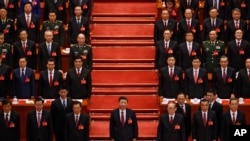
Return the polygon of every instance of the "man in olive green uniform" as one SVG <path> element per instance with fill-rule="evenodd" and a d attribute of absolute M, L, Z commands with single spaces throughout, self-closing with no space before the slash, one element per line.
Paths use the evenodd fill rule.
<path fill-rule="evenodd" d="M 83 67 L 91 70 L 92 68 L 92 50 L 91 46 L 85 43 L 85 35 L 83 33 L 79 33 L 77 37 L 77 44 L 73 44 L 75 45 L 71 46 L 70 50 L 69 59 L 69 66 L 71 69 L 74 65 L 74 62 L 75 58 L 80 57 L 82 58 L 83 62 Z"/>
<path fill-rule="evenodd" d="M 0 32 L 4 33 L 5 41 L 6 43 L 11 44 L 12 44 L 15 38 L 14 37 L 14 23 L 13 19 L 7 18 L 7 10 L 5 8 L 1 8 L 0 11 L 0 18 L 1 16 L 0 25 Z"/>
<path fill-rule="evenodd" d="M 11 45 L 6 43 L 4 43 L 4 33 L 0 33 L 0 54 L 2 58 L 2 64 L 5 64 L 11 67 L 12 67 L 12 52 Z"/>
<path fill-rule="evenodd" d="M 56 20 L 56 11 L 52 10 L 50 11 L 48 16 L 49 20 L 43 22 L 43 31 L 49 30 L 53 31 L 53 41 L 56 42 L 61 46 L 59 47 L 63 47 L 64 43 L 64 33 L 63 22 L 58 20 Z"/>
<path fill-rule="evenodd" d="M 203 42 L 202 45 L 202 62 L 203 66 L 208 72 L 212 72 L 214 69 L 215 68 L 220 66 L 219 61 L 221 56 L 225 54 L 224 42 L 219 40 L 217 40 L 217 32 L 215 30 L 211 30 L 209 33 L 209 40 Z"/>

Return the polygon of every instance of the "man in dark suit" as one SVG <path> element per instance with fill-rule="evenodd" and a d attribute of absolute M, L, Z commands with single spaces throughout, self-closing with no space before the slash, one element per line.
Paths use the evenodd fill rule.
<path fill-rule="evenodd" d="M 159 41 L 156 43 L 155 58 L 155 66 L 157 69 L 161 69 L 163 67 L 167 66 L 166 59 L 167 61 L 168 56 L 174 56 L 177 60 L 178 58 L 178 54 L 177 50 L 178 52 L 177 42 L 173 40 L 170 39 L 172 34 L 170 30 L 166 29 L 168 30 L 165 30 L 163 34 L 164 38 L 164 39 Z"/>
<path fill-rule="evenodd" d="M 47 16 L 49 17 L 49 20 L 43 21 L 43 32 L 47 31 L 45 30 L 49 30 L 53 31 L 53 41 L 58 43 L 61 46 L 59 47 L 63 47 L 64 43 L 64 29 L 63 22 L 59 20 L 57 20 L 57 18 L 56 11 L 52 10 L 50 10 Z M 48 0 L 50 1 L 52 0 Z"/>
<path fill-rule="evenodd" d="M 181 19 L 178 25 L 178 38 L 179 36 L 178 42 L 181 43 L 185 41 L 185 33 L 189 31 L 193 32 L 194 36 L 194 41 L 199 42 L 200 42 L 200 28 L 199 21 L 196 19 L 192 18 L 192 10 L 188 8 L 188 9 L 185 10 L 185 18 Z"/>
<path fill-rule="evenodd" d="M 221 104 L 216 101 L 217 95 L 215 90 L 211 89 L 210 88 L 207 92 L 206 97 L 208 99 L 209 103 L 209 109 L 215 112 L 218 125 L 217 126 L 216 140 L 220 139 L 219 138 L 221 127 L 221 123 L 220 125 L 221 121 L 223 112 L 223 108 L 222 104 Z"/>
<path fill-rule="evenodd" d="M 26 133 L 26 137 L 27 141 L 52 141 L 53 129 L 52 121 L 51 117 L 50 112 L 47 111 L 43 109 L 43 105 L 44 101 L 41 97 L 37 98 L 34 100 L 35 109 L 29 112 L 28 112 L 27 116 Z"/>
<path fill-rule="evenodd" d="M 239 97 L 246 98 L 250 98 L 250 92 L 249 94 L 250 90 L 250 58 L 247 58 L 245 61 L 245 68 L 244 68 L 240 70 L 239 71 L 237 79 L 237 93 Z"/>
<path fill-rule="evenodd" d="M 183 16 L 185 12 L 185 11 L 187 8 L 191 9 L 193 14 L 193 18 L 198 19 L 199 4 L 199 0 L 180 0 L 180 5 L 179 9 L 180 9 L 181 18 L 184 18 L 184 16 Z"/>
<path fill-rule="evenodd" d="M 63 82 L 62 73 L 55 69 L 55 62 L 54 58 L 50 58 L 47 63 L 47 70 L 42 71 L 40 72 L 39 85 L 39 95 L 46 99 L 54 99 L 58 98 L 58 93 L 60 85 L 62 85 Z"/>
<path fill-rule="evenodd" d="M 240 9 L 240 10 L 242 14 L 241 19 L 244 20 L 246 20 L 250 17 L 248 17 L 250 6 L 248 0 L 228 0 L 228 11 L 231 11 L 236 8 Z M 228 19 L 232 19 L 231 15 L 228 15 Z"/>
<path fill-rule="evenodd" d="M 75 99 L 81 99 L 90 98 L 91 92 L 91 88 L 92 84 L 91 79 L 91 75 L 90 70 L 83 67 L 82 66 L 83 62 L 81 57 L 76 57 L 74 61 L 74 67 L 68 70 L 66 78 L 66 82 L 68 87 L 69 93 L 70 98 Z"/>
<path fill-rule="evenodd" d="M 187 32 L 186 31 L 185 37 L 186 41 L 180 44 L 179 45 L 179 66 L 184 70 L 188 69 L 188 68 L 192 67 L 192 58 L 195 57 L 200 57 L 201 52 L 200 49 L 199 43 L 192 41 L 194 40 L 194 36 L 193 32 L 189 32 L 191 31 Z"/>
<path fill-rule="evenodd" d="M 186 136 L 185 141 L 188 141 L 188 139 L 191 133 L 191 105 L 187 103 L 185 103 L 185 94 L 181 92 L 181 93 L 178 94 L 176 98 L 177 103 L 176 106 L 177 108 L 176 113 L 181 114 L 183 116 L 185 125 L 185 134 Z"/>
<path fill-rule="evenodd" d="M 26 12 L 25 11 L 25 4 L 27 3 L 31 3 L 32 13 L 37 15 L 40 16 L 40 10 L 41 12 L 40 4 L 40 0 L 23 0 L 19 0 L 20 2 L 20 13 Z M 41 1 L 45 1 L 43 0 L 41 0 Z"/>
<path fill-rule="evenodd" d="M 137 120 L 135 112 L 131 109 L 127 108 L 128 101 L 127 97 L 122 96 L 118 98 L 119 107 L 115 109 L 111 112 L 111 114 L 109 123 L 109 127 L 110 137 L 112 141 L 128 141 L 128 140 L 132 141 L 136 141 L 138 137 L 138 127 Z"/>
<path fill-rule="evenodd" d="M 219 98 L 226 99 L 231 98 L 236 96 L 236 86 L 235 71 L 233 68 L 229 67 L 228 66 L 228 57 L 223 55 L 223 56 L 220 57 L 220 67 L 216 68 L 213 72 L 212 83 L 215 90 Z"/>
<path fill-rule="evenodd" d="M 59 44 L 53 41 L 53 32 L 49 30 L 48 30 L 44 32 L 44 34 L 45 42 L 43 42 L 39 45 L 38 54 L 38 69 L 41 71 L 46 70 L 46 65 L 49 58 L 54 58 L 55 60 L 55 69 L 61 71 L 62 67 L 61 52 Z"/>
<path fill-rule="evenodd" d="M 175 113 L 177 108 L 176 107 L 176 103 L 172 102 L 169 102 L 167 108 L 168 113 L 162 114 L 160 117 L 157 132 L 157 141 L 167 141 L 165 140 L 172 141 L 186 141 L 185 124 L 183 116 L 181 114 Z"/>
<path fill-rule="evenodd" d="M 69 66 L 70 68 L 74 67 L 74 62 L 75 58 L 80 57 L 82 58 L 83 62 L 83 67 L 91 70 L 92 68 L 92 50 L 91 45 L 87 44 L 86 41 L 85 35 L 81 33 L 79 33 L 77 37 L 77 44 L 73 45 L 70 49 L 69 60 Z"/>
<path fill-rule="evenodd" d="M 9 44 L 13 44 L 15 32 L 14 29 L 14 20 L 7 17 L 7 10 L 5 8 L 1 8 L 0 11 L 0 19 L 1 17 L 0 24 L 0 32 L 4 33 L 5 41 L 5 42 Z"/>
<path fill-rule="evenodd" d="M 235 35 L 234 37 L 235 32 L 237 29 L 241 29 L 242 30 L 244 34 L 243 39 L 246 40 L 247 40 L 247 24 L 245 20 L 241 19 L 241 14 L 242 14 L 240 9 L 236 8 L 232 10 L 232 15 L 233 19 L 228 21 L 226 27 L 227 27 L 226 30 L 226 41 L 230 41 L 235 39 Z"/>
<path fill-rule="evenodd" d="M 239 100 L 234 98 L 235 99 L 230 99 L 229 104 L 229 110 L 225 112 L 224 113 L 222 118 L 221 137 L 221 141 L 229 141 L 230 139 L 230 126 L 233 125 L 238 125 L 236 126 L 242 125 L 246 125 L 246 117 L 244 112 L 238 110 Z"/>
<path fill-rule="evenodd" d="M 200 109 L 194 113 L 192 123 L 192 139 L 196 141 L 216 141 L 217 137 L 217 121 L 215 112 L 209 109 L 209 101 L 206 99 L 202 98 L 200 102 Z"/>
<path fill-rule="evenodd" d="M 19 36 L 20 40 L 15 42 L 13 46 L 13 58 L 14 68 L 18 68 L 19 64 L 18 65 L 18 60 L 22 57 L 26 57 L 27 59 L 27 67 L 32 68 L 34 70 L 36 70 L 37 66 L 37 56 L 35 42 L 28 40 L 28 36 L 27 31 L 23 29 L 19 31 Z"/>
<path fill-rule="evenodd" d="M 227 51 L 227 55 L 229 59 L 229 66 L 235 69 L 235 72 L 239 71 L 239 70 L 244 68 L 245 66 L 245 62 L 246 58 L 250 56 L 250 53 L 249 42 L 243 39 L 243 34 L 244 34 L 242 30 L 241 29 L 237 29 L 235 32 L 234 37 L 235 35 L 235 39 L 229 42 L 228 44 Z"/>
<path fill-rule="evenodd" d="M 21 13 L 17 18 L 17 24 L 16 22 L 17 31 L 22 30 L 20 29 L 25 29 L 28 33 L 28 39 L 34 41 L 37 45 L 39 42 L 39 33 L 40 35 L 39 27 L 40 29 L 39 17 L 38 15 L 31 13 L 32 9 L 32 3 L 30 2 L 28 2 L 24 4 L 24 13 Z"/>
<path fill-rule="evenodd" d="M 87 18 L 82 16 L 82 12 L 83 12 L 80 6 L 76 6 L 74 9 L 75 16 L 71 18 L 68 24 L 68 36 L 69 44 L 72 45 L 77 43 L 77 35 L 78 37 L 79 33 L 83 33 L 84 34 L 86 39 L 86 43 L 90 42 L 89 41 L 90 32 L 88 20 Z"/>
<path fill-rule="evenodd" d="M 211 8 L 213 9 L 214 8 L 218 10 L 218 17 L 222 19 L 223 20 L 227 20 L 228 14 L 227 16 L 228 12 L 227 14 L 228 10 L 227 12 L 228 9 L 227 4 L 227 0 L 205 0 L 204 7 L 204 18 L 208 18 L 209 17 L 209 13 L 208 13 Z"/>
<path fill-rule="evenodd" d="M 213 30 L 215 30 L 216 31 L 218 36 L 217 38 L 220 40 L 224 40 L 224 23 L 222 19 L 217 17 L 218 15 L 218 10 L 215 8 L 211 8 L 209 12 L 209 17 L 206 18 L 203 23 L 203 29 L 202 34 L 203 32 L 202 37 L 203 41 L 206 40 L 210 39 L 209 38 L 208 36 L 210 31 Z"/>
<path fill-rule="evenodd" d="M 78 101 L 74 101 L 73 104 L 73 112 L 66 115 L 65 130 L 65 141 L 88 141 L 89 139 L 89 116 L 85 114 L 81 113 L 81 108 L 82 106 L 80 102 Z"/>
<path fill-rule="evenodd" d="M 66 141 L 64 137 L 65 131 L 65 120 L 66 114 L 71 113 L 72 111 L 72 105 L 73 103 L 71 99 L 67 98 L 68 92 L 68 91 L 65 85 L 61 85 L 59 89 L 59 93 L 60 97 L 53 101 L 51 105 L 51 110 L 50 110 L 52 118 L 54 130 L 55 135 L 56 139 L 56 141 Z"/>
<path fill-rule="evenodd" d="M 168 98 L 176 98 L 176 95 L 183 90 L 183 79 L 182 70 L 180 67 L 176 66 L 175 65 L 175 58 L 172 56 L 168 56 L 167 61 L 168 66 L 164 67 L 160 69 L 159 87 L 159 94 L 161 97 Z"/>
<path fill-rule="evenodd" d="M 63 21 L 64 25 L 65 24 L 67 23 L 66 19 L 67 21 L 66 4 L 66 0 L 44 0 L 43 18 L 43 22 L 44 21 L 48 20 L 48 17 L 47 17 L 49 14 L 51 10 L 55 11 L 56 16 L 58 20 Z"/>
<path fill-rule="evenodd" d="M 185 72 L 184 80 L 185 90 L 185 94 L 186 94 L 188 98 L 202 98 L 204 95 L 205 97 L 207 86 L 207 73 L 206 69 L 200 67 L 201 62 L 199 57 L 194 57 L 192 61 L 192 67 L 187 69 Z"/>
<path fill-rule="evenodd" d="M 5 141 L 20 141 L 20 118 L 19 114 L 11 110 L 12 105 L 11 101 L 6 99 L 2 102 L 2 106 L 3 110 L 0 114 L 0 140 Z"/>
<path fill-rule="evenodd" d="M 76 13 L 74 13 L 74 11 L 75 7 L 80 6 L 83 11 L 81 15 L 87 18 L 88 20 L 90 17 L 90 16 L 92 9 L 92 1 L 90 0 L 69 0 L 69 13 L 70 17 L 74 17 Z"/>
<path fill-rule="evenodd" d="M 6 16 L 9 18 L 13 20 L 16 18 L 19 12 L 18 11 L 19 7 L 18 9 L 18 0 L 7 0 L 9 1 L 4 0 L 0 0 L 0 7 L 2 7 L 7 10 L 8 15 Z"/>
<path fill-rule="evenodd" d="M 25 57 L 21 57 L 19 60 L 19 68 L 16 68 L 13 72 L 13 80 L 12 78 L 13 84 L 13 96 L 16 96 L 18 98 L 33 98 L 35 95 L 35 76 L 34 71 L 30 68 L 26 67 L 27 63 L 27 61 Z"/>
<path fill-rule="evenodd" d="M 161 19 L 157 20 L 154 25 L 154 40 L 155 44 L 156 42 L 164 39 L 163 34 L 166 29 L 170 29 L 168 30 L 172 31 L 173 35 L 172 35 L 171 39 L 175 40 L 176 38 L 175 33 L 176 35 L 177 29 L 177 24 L 175 20 L 171 19 L 169 19 L 169 11 L 167 9 L 163 9 L 161 15 Z"/>
<path fill-rule="evenodd" d="M 1 90 L 0 96 L 1 98 L 5 98 L 9 96 L 10 96 L 10 84 L 11 80 L 10 82 L 11 69 L 10 67 L 4 64 L 2 64 L 2 57 L 0 54 L 0 92 Z"/>
<path fill-rule="evenodd" d="M 6 43 L 4 43 L 4 33 L 0 33 L 0 53 L 2 54 L 0 54 L 2 58 L 2 62 L 0 63 L 5 64 L 9 66 L 12 67 L 12 52 L 11 45 Z"/>

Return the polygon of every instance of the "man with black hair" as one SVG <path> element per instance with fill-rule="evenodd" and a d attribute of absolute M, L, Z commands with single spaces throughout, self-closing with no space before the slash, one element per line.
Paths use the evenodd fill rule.
<path fill-rule="evenodd" d="M 127 97 L 123 96 L 120 96 L 118 100 L 119 107 L 115 109 L 111 112 L 110 120 L 109 124 L 110 138 L 112 141 L 127 141 L 129 140 L 136 141 L 138 137 L 138 127 L 137 120 L 135 112 L 131 109 L 127 108 L 128 101 Z"/>

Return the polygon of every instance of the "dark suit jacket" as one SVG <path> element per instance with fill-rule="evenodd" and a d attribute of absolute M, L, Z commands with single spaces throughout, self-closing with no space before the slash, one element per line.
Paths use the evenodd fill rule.
<path fill-rule="evenodd" d="M 36 110 L 31 110 L 27 115 L 26 135 L 26 137 L 27 141 L 38 141 L 36 140 L 43 141 L 52 141 L 53 129 L 53 127 L 50 113 L 48 111 L 44 110 L 42 110 L 41 120 L 40 127 L 38 127 L 37 121 Z"/>
<path fill-rule="evenodd" d="M 32 13 L 36 14 L 36 15 L 40 16 L 40 0 L 32 0 Z M 20 0 L 20 13 L 23 13 L 24 11 L 24 4 L 30 1 L 28 0 Z"/>
<path fill-rule="evenodd" d="M 173 31 L 173 35 L 172 35 L 171 39 L 174 40 L 176 39 L 176 35 L 175 34 L 177 31 L 177 24 L 175 20 L 171 19 L 168 20 L 167 26 L 168 27 L 164 28 L 164 24 L 162 19 L 158 20 L 157 20 L 154 25 L 154 39 L 155 43 L 158 41 L 165 39 L 163 37 L 164 30 L 168 29 L 172 31 Z"/>
<path fill-rule="evenodd" d="M 89 98 L 91 94 L 91 86 L 92 86 L 90 70 L 83 68 L 82 69 L 79 78 L 77 75 L 76 69 L 74 68 L 72 68 L 68 70 L 66 78 L 66 82 L 68 87 L 69 92 L 69 96 L 73 99 L 78 99 Z"/>
<path fill-rule="evenodd" d="M 0 32 L 4 33 L 4 42 L 5 42 L 9 44 L 13 44 L 15 38 L 14 37 L 15 33 L 14 28 L 14 20 L 7 18 L 5 22 L 3 23 L 1 19 L 0 22 Z"/>
<path fill-rule="evenodd" d="M 211 23 L 211 21 L 212 23 L 211 18 L 206 18 L 203 23 L 203 27 L 202 36 L 203 41 L 208 40 L 209 40 L 209 32 L 212 30 L 216 30 L 217 32 L 218 37 L 216 38 L 219 40 L 223 40 L 224 42 L 224 21 L 220 18 L 216 18 L 215 26 L 213 27 Z"/>
<path fill-rule="evenodd" d="M 223 113 L 222 121 L 221 132 L 221 141 L 229 141 L 230 139 L 230 125 L 233 125 L 233 123 L 230 113 L 230 111 L 227 111 Z M 242 112 L 238 110 L 237 111 L 236 124 L 243 125 L 247 124 L 246 123 L 246 118 L 245 113 Z"/>
<path fill-rule="evenodd" d="M 234 20 L 231 20 L 227 22 L 226 35 L 225 33 L 226 37 L 226 41 L 231 41 L 235 39 L 235 35 L 234 37 L 235 32 L 236 28 L 235 30 L 235 25 Z M 245 20 L 240 20 L 239 23 L 239 29 L 240 29 L 244 32 L 243 39 L 246 40 L 247 40 L 247 33 L 248 35 L 247 28 L 247 24 Z"/>
<path fill-rule="evenodd" d="M 184 141 L 186 140 L 185 129 L 185 125 L 184 120 L 182 115 L 176 113 L 173 120 L 173 122 L 171 125 L 169 118 L 169 114 L 165 114 L 161 115 L 158 126 L 157 135 L 157 141 L 167 141 L 165 140 L 172 141 Z M 177 126 L 179 126 L 179 130 L 178 128 Z"/>
<path fill-rule="evenodd" d="M 66 141 L 88 141 L 89 139 L 89 116 L 81 113 L 79 118 L 78 125 L 76 125 L 75 120 L 74 113 L 70 113 L 66 115 L 65 130 L 65 137 Z M 82 127 L 84 128 L 81 128 Z"/>
<path fill-rule="evenodd" d="M 27 31 L 28 35 L 28 39 L 34 41 L 35 43 L 39 43 L 39 36 L 40 32 L 39 27 L 40 29 L 40 23 L 39 16 L 38 16 L 34 14 L 31 15 L 30 23 L 29 28 L 27 25 L 25 15 L 23 12 L 22 14 L 21 14 L 17 17 L 17 21 L 16 25 L 17 27 L 17 31 L 21 30 L 22 29 L 28 30 Z M 18 37 L 18 34 L 17 35 Z"/>
<path fill-rule="evenodd" d="M 178 47 L 179 51 L 179 66 L 184 70 L 188 69 L 188 68 L 192 67 L 192 58 L 195 57 L 200 57 L 201 53 L 199 44 L 197 42 L 193 42 L 192 44 L 192 48 L 191 57 L 189 54 L 187 46 L 187 42 L 184 42 L 178 45 L 180 46 Z"/>
<path fill-rule="evenodd" d="M 244 69 L 239 70 L 237 81 L 237 93 L 239 97 L 248 98 L 250 98 L 250 81 L 248 77 L 248 73 L 246 68 L 242 68 Z"/>
<path fill-rule="evenodd" d="M 246 58 L 250 56 L 250 53 L 249 42 L 248 42 L 244 40 L 241 41 L 240 48 L 237 47 L 237 44 L 235 40 L 233 40 L 228 43 L 227 51 L 227 55 L 229 59 L 229 66 L 230 66 L 234 68 L 236 72 L 245 67 L 245 62 Z M 245 54 L 242 54 L 242 50 L 243 52 Z"/>
<path fill-rule="evenodd" d="M 67 16 L 66 9 L 66 1 L 64 0 L 57 0 L 56 4 L 55 2 L 54 4 L 54 0 L 44 0 L 43 18 L 43 22 L 44 21 L 48 20 L 48 15 L 50 10 L 55 10 L 57 13 L 57 19 L 61 21 L 63 21 L 64 25 L 65 24 L 67 23 L 66 18 L 67 17 L 66 14 Z"/>
<path fill-rule="evenodd" d="M 120 117 L 119 108 L 115 109 L 111 112 L 111 114 L 109 126 L 110 138 L 115 140 L 116 141 L 128 141 L 133 139 L 137 139 L 138 137 L 138 127 L 136 115 L 134 111 L 130 109 L 127 108 L 126 111 L 126 120 L 124 125 L 123 127 L 121 121 Z"/>
<path fill-rule="evenodd" d="M 195 139 L 197 140 L 195 141 L 209 141 L 216 140 L 217 130 L 217 122 L 216 115 L 214 111 L 209 110 L 207 114 L 207 121 L 206 126 L 204 126 L 203 121 L 202 114 L 201 110 L 196 111 L 193 116 L 192 131 L 192 138 Z"/>
<path fill-rule="evenodd" d="M 236 94 L 236 87 L 235 70 L 233 68 L 229 67 L 227 67 L 226 77 L 226 81 L 225 83 L 223 77 L 222 72 L 223 74 L 221 67 L 214 69 L 212 80 L 213 87 L 216 91 L 218 95 L 219 98 L 223 98 L 229 99 L 231 95 L 232 94 Z"/>
<path fill-rule="evenodd" d="M 183 79 L 182 70 L 181 68 L 176 66 L 174 68 L 173 77 L 171 80 L 169 73 L 170 73 L 169 70 L 168 66 L 167 66 L 160 69 L 159 88 L 159 95 L 164 97 L 167 98 L 176 98 L 177 94 L 183 90 Z"/>
<path fill-rule="evenodd" d="M 178 51 L 177 42 L 173 40 L 170 40 L 169 42 L 168 51 L 166 52 L 165 44 L 164 40 L 162 40 L 158 41 L 156 46 L 155 62 L 156 68 L 160 69 L 161 68 L 165 66 L 167 66 L 167 65 L 166 61 L 169 55 L 173 55 L 177 61 L 178 59 Z M 170 52 L 171 50 L 172 52 L 172 53 Z"/>
<path fill-rule="evenodd" d="M 191 0 L 191 4 L 189 7 L 187 4 L 187 0 L 180 0 L 180 5 L 179 9 L 180 9 L 181 18 L 184 18 L 185 9 L 190 8 L 192 9 L 193 17 L 193 18 L 198 19 L 199 4 L 199 1 L 197 0 Z"/>
<path fill-rule="evenodd" d="M 15 69 L 13 72 L 13 96 L 17 96 L 17 98 L 30 98 L 31 96 L 35 96 L 35 77 L 34 72 L 31 68 L 27 68 L 26 66 L 25 77 L 26 78 L 24 78 L 20 76 L 21 72 L 20 73 L 20 68 Z"/>
<path fill-rule="evenodd" d="M 218 125 L 217 123 L 217 129 L 216 138 L 217 140 L 220 135 L 221 128 L 221 124 L 220 123 L 222 122 L 223 108 L 222 104 L 219 103 L 215 101 L 214 102 L 212 106 L 212 109 L 210 106 L 210 110 L 214 111 L 216 115 L 217 121 Z"/>
<path fill-rule="evenodd" d="M 198 77 L 197 83 L 195 83 L 193 74 L 194 72 L 193 68 L 190 68 L 185 71 L 184 83 L 185 87 L 185 94 L 189 96 L 189 98 L 201 98 L 206 94 L 207 86 L 207 71 L 203 68 L 199 68 Z"/>
<path fill-rule="evenodd" d="M 83 33 L 84 34 L 86 39 L 86 43 L 88 43 L 90 34 L 90 32 L 88 20 L 86 17 L 81 17 L 81 19 L 80 28 L 79 25 L 77 23 L 76 17 L 75 16 L 71 18 L 68 24 L 68 32 L 69 44 L 76 44 L 77 42 L 77 40 L 76 40 L 79 33 Z"/>
<path fill-rule="evenodd" d="M 239 0 L 241 1 L 237 0 L 229 0 L 228 3 L 228 11 L 231 11 L 235 8 L 239 8 L 241 11 L 241 19 L 245 20 L 249 18 L 249 11 L 250 7 L 249 2 L 248 0 Z M 230 14 L 228 14 L 228 19 L 232 19 L 232 15 Z M 245 3 L 245 7 L 243 6 Z"/>
<path fill-rule="evenodd" d="M 7 11 L 8 15 L 7 13 L 7 17 L 13 19 L 14 20 L 17 16 L 18 12 L 19 14 L 18 8 L 19 10 L 18 5 L 18 0 L 10 0 L 8 1 L 8 5 L 6 8 L 4 1 L 5 0 L 0 0 L 0 7 L 5 7 Z"/>
<path fill-rule="evenodd" d="M 231 11 L 226 11 L 228 10 L 227 5 L 227 0 L 219 0 L 219 5 L 218 3 L 219 8 L 218 10 L 219 14 L 218 17 L 224 20 L 227 20 L 228 14 L 231 15 Z M 204 18 L 208 18 L 209 16 L 209 12 L 212 7 L 214 7 L 213 5 L 213 1 L 209 0 L 205 0 L 204 7 Z"/>
<path fill-rule="evenodd" d="M 14 68 L 18 68 L 19 66 L 18 62 L 21 57 L 26 57 L 27 61 L 27 67 L 32 68 L 34 70 L 36 70 L 37 66 L 37 56 L 35 42 L 31 41 L 32 40 L 27 40 L 26 51 L 27 52 L 24 52 L 22 47 L 23 47 L 22 43 L 19 39 L 19 41 L 15 42 L 13 46 L 13 50 Z"/>
<path fill-rule="evenodd" d="M 50 74 L 49 74 L 48 70 L 44 70 L 46 71 L 42 71 L 40 72 L 39 85 L 39 95 L 46 99 L 55 99 L 59 97 L 59 94 L 58 93 L 60 85 L 62 85 L 63 82 L 62 73 L 56 70 L 54 70 L 52 86 L 50 86 L 49 77 Z"/>
<path fill-rule="evenodd" d="M 58 99 L 54 100 L 51 105 L 51 109 L 50 110 L 53 124 L 54 132 L 56 136 L 57 139 L 60 139 L 60 141 L 64 141 L 65 140 L 64 138 L 65 124 L 66 114 L 71 113 L 72 111 L 72 103 L 73 103 L 71 99 L 67 98 L 66 108 L 64 108 L 60 99 L 59 97 Z"/>
<path fill-rule="evenodd" d="M 57 70 L 61 70 L 62 68 L 62 60 L 60 47 L 58 43 L 54 42 L 52 42 L 51 48 L 51 52 L 49 55 L 48 52 L 47 46 L 45 42 L 43 42 L 39 45 L 38 56 L 38 68 L 40 71 L 45 70 L 47 69 L 46 64 L 47 64 L 47 60 L 50 58 L 54 58 L 55 60 L 55 69 Z"/>
<path fill-rule="evenodd" d="M 1 94 L 0 92 L 0 97 L 7 97 L 5 96 L 10 95 L 10 81 L 11 83 L 10 79 L 11 69 L 9 66 L 2 64 L 0 66 L 0 88 Z"/>
<path fill-rule="evenodd" d="M 187 26 L 187 22 L 185 18 L 181 20 L 180 21 L 178 25 L 178 38 L 179 36 L 178 42 L 181 43 L 185 41 L 185 34 L 188 30 Z M 191 23 L 190 31 L 193 32 L 194 36 L 194 41 L 199 43 L 201 38 L 200 37 L 200 28 L 199 21 L 195 19 L 193 19 L 192 18 Z"/>
<path fill-rule="evenodd" d="M 20 117 L 18 113 L 11 111 L 10 117 L 8 125 L 8 128 L 6 127 L 4 114 L 3 110 L 0 114 L 0 140 L 5 141 L 20 141 Z"/>
<path fill-rule="evenodd" d="M 13 61 L 12 50 L 12 46 L 10 44 L 4 43 L 2 44 L 0 44 L 0 53 L 2 56 L 2 60 L 1 64 L 5 64 L 11 67 L 12 69 L 13 65 Z M 4 54 L 4 58 L 3 56 Z"/>
<path fill-rule="evenodd" d="M 184 114 L 183 111 L 179 104 L 177 104 L 177 108 L 176 113 L 181 114 L 183 116 L 185 125 L 185 129 L 186 141 L 188 141 L 188 139 L 191 133 L 191 108 L 190 104 L 185 103 L 185 110 Z"/>
<path fill-rule="evenodd" d="M 90 0 L 82 0 L 82 3 L 79 3 L 79 0 L 69 0 L 69 13 L 70 17 L 73 17 L 74 15 L 74 8 L 79 5 L 82 7 L 83 11 L 82 15 L 88 19 L 89 19 L 92 9 L 92 1 Z"/>

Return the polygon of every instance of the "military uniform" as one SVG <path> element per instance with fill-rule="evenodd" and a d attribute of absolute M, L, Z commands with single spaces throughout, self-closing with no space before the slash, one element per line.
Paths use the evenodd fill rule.
<path fill-rule="evenodd" d="M 48 20 L 47 21 L 43 21 L 43 31 L 50 30 L 54 31 L 53 32 L 53 41 L 58 43 L 60 46 L 61 48 L 64 44 L 64 33 L 63 22 L 58 20 L 54 21 L 56 22 L 52 22 Z"/>
<path fill-rule="evenodd" d="M 69 61 L 70 64 L 69 65 L 71 69 L 74 65 L 74 60 L 75 58 L 80 56 L 82 58 L 83 62 L 83 67 L 91 70 L 92 68 L 92 49 L 90 45 L 86 44 L 82 45 L 84 46 L 78 46 L 80 45 L 76 44 L 74 45 L 70 48 Z"/>
<path fill-rule="evenodd" d="M 201 44 L 203 45 L 202 48 L 202 62 L 203 66 L 208 72 L 212 72 L 214 69 L 215 68 L 220 66 L 219 61 L 221 56 L 225 54 L 224 42 L 219 40 L 216 40 L 216 41 L 212 43 L 211 41 L 205 41 Z"/>
<path fill-rule="evenodd" d="M 0 54 L 2 58 L 2 64 L 5 64 L 11 67 L 12 67 L 12 52 L 11 45 L 6 43 L 4 43 L 0 45 Z"/>
<path fill-rule="evenodd" d="M 0 32 L 4 33 L 4 38 L 6 43 L 12 44 L 14 40 L 14 21 L 11 19 L 7 19 L 4 21 L 3 22 L 0 18 Z"/>

